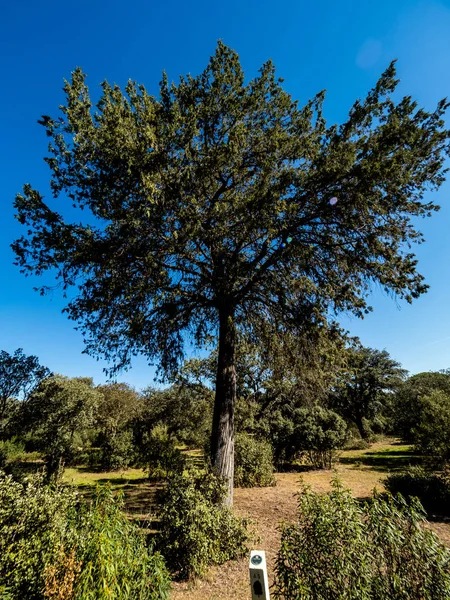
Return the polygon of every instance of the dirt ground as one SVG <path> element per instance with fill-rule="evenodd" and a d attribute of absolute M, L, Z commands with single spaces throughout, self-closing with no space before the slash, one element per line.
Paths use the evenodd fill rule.
<path fill-rule="evenodd" d="M 303 473 L 280 473 L 276 475 L 277 484 L 274 488 L 251 489 L 235 489 L 234 508 L 237 515 L 249 517 L 254 521 L 260 541 L 254 545 L 254 549 L 265 550 L 267 559 L 270 585 L 272 581 L 274 561 L 280 540 L 279 525 L 280 521 L 291 521 L 295 518 L 296 504 L 295 494 L 298 490 L 300 477 L 316 491 L 325 492 L 330 489 L 333 472 L 327 471 L 315 471 Z M 212 567 L 205 578 L 195 582 L 173 583 L 170 600 L 246 600 L 251 598 L 248 571 L 248 557 L 238 561 L 232 561 L 219 567 Z M 382 460 L 375 464 L 370 460 L 385 456 L 386 461 L 393 452 L 388 448 L 383 455 L 384 447 L 372 445 L 368 461 L 354 461 L 345 459 L 351 457 L 351 453 L 345 453 L 344 464 L 338 464 L 336 471 L 346 487 L 350 488 L 354 496 L 363 498 L 372 495 L 374 489 L 383 490 L 382 480 L 386 477 L 387 471 Z M 450 548 L 450 523 L 430 523 L 430 526 Z M 396 458 L 400 458 L 397 449 Z"/>

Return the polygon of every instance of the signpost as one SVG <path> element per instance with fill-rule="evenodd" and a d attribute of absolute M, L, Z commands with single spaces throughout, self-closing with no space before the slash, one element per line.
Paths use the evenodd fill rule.
<path fill-rule="evenodd" d="M 270 600 L 267 570 L 266 560 L 264 551 L 254 550 L 251 551 L 249 569 L 251 590 L 252 594 L 252 600 Z"/>

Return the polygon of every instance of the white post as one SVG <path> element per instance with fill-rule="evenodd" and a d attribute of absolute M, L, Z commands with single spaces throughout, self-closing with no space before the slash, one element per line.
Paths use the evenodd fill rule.
<path fill-rule="evenodd" d="M 266 560 L 264 551 L 253 550 L 251 551 L 249 568 L 251 589 L 252 595 L 252 600 L 270 600 L 267 570 Z"/>

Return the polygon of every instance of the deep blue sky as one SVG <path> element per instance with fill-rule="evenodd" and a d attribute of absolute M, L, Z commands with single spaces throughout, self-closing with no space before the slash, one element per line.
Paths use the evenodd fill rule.
<path fill-rule="evenodd" d="M 62 100 L 62 83 L 77 65 L 85 69 L 92 93 L 103 79 L 123 85 L 131 77 L 155 94 L 163 68 L 173 80 L 182 74 L 202 71 L 219 38 L 239 52 L 247 77 L 252 77 L 263 62 L 272 57 L 287 90 L 303 103 L 320 89 L 327 89 L 325 113 L 329 121 L 342 121 L 355 98 L 365 95 L 392 58 L 397 58 L 401 94 L 410 94 L 430 110 L 441 97 L 450 96 L 450 3 L 407 0 L 314 0 L 235 0 L 226 2 L 196 1 L 113 0 L 11 1 L 0 2 L 0 169 L 1 177 L 0 262 L 0 348 L 11 352 L 22 346 L 27 354 L 35 354 L 54 371 L 69 375 L 93 376 L 97 383 L 104 381 L 103 363 L 81 354 L 83 347 L 81 336 L 61 312 L 64 303 L 59 294 L 42 298 L 32 290 L 33 281 L 22 276 L 14 266 L 10 242 L 22 233 L 13 215 L 12 200 L 27 181 L 44 194 L 48 193 L 48 169 L 42 159 L 48 146 L 44 131 L 35 121 L 43 114 L 55 115 Z M 432 289 L 412 305 L 399 303 L 374 289 L 373 301 L 374 313 L 364 320 L 343 318 L 342 323 L 367 346 L 385 348 L 411 372 L 450 367 L 450 186 L 447 182 L 434 198 L 443 208 L 431 220 L 420 222 L 428 242 L 417 249 L 421 269 Z M 152 383 L 153 372 L 142 358 L 121 378 L 140 388 Z"/>

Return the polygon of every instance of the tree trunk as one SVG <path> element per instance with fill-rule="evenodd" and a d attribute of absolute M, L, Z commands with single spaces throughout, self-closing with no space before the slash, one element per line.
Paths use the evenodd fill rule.
<path fill-rule="evenodd" d="M 225 479 L 228 486 L 228 495 L 224 504 L 231 506 L 233 502 L 234 456 L 234 411 L 236 396 L 236 382 L 235 359 L 236 334 L 233 310 L 220 309 L 219 314 L 219 339 L 217 372 L 215 398 L 211 440 L 211 455 L 213 468 L 216 474 Z"/>

